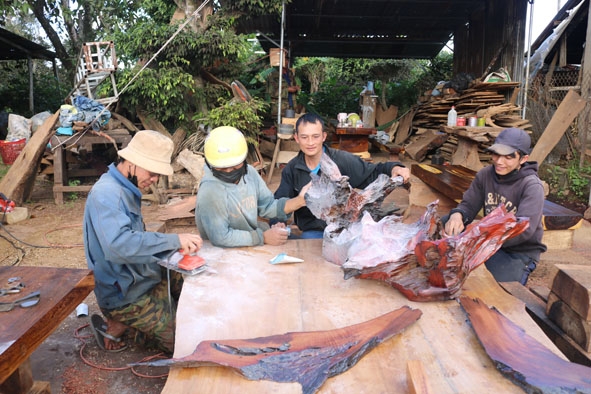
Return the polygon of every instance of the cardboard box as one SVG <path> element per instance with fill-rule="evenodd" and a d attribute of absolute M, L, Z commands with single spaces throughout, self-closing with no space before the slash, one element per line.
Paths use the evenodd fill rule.
<path fill-rule="evenodd" d="M 270 48 L 269 53 L 270 61 L 270 65 L 273 66 L 280 66 L 280 48 Z M 287 67 L 287 52 L 284 48 L 283 53 L 283 65 Z"/>

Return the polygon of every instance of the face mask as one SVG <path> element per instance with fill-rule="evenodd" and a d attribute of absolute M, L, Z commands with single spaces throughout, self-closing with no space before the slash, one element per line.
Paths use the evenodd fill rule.
<path fill-rule="evenodd" d="M 137 176 L 135 174 L 135 165 L 134 167 L 134 174 L 132 177 L 131 173 L 128 173 L 127 178 L 134 186 L 138 187 L 138 183 Z"/>
<path fill-rule="evenodd" d="M 245 163 L 241 168 L 236 169 L 229 172 L 220 171 L 214 168 L 211 168 L 213 176 L 222 181 L 227 183 L 231 183 L 235 184 L 239 182 L 242 176 L 246 175 L 247 167 Z"/>

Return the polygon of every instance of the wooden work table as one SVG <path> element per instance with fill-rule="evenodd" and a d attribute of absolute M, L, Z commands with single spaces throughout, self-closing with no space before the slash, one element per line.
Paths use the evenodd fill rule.
<path fill-rule="evenodd" d="M 264 246 L 247 248 L 223 249 L 212 247 L 207 241 L 200 253 L 211 267 L 209 272 L 186 278 L 179 303 L 174 357 L 188 356 L 202 340 L 231 339 L 246 339 L 292 332 L 335 329 L 367 321 L 407 305 L 423 312 L 422 317 L 403 332 L 378 345 L 349 370 L 326 381 L 318 392 L 323 393 L 407 393 L 407 366 L 419 361 L 424 367 L 431 392 L 444 393 L 465 393 L 486 392 L 523 393 L 521 389 L 502 376 L 484 350 L 468 322 L 468 318 L 457 301 L 419 303 L 410 301 L 396 290 L 380 282 L 354 279 L 344 280 L 341 268 L 321 258 L 322 240 L 291 240 L 281 247 Z M 231 369 L 211 366 L 195 368 L 172 367 L 163 393 L 301 393 L 300 384 L 263 381 L 249 381 Z M 463 289 L 463 295 L 481 299 L 498 310 L 555 353 L 561 354 L 526 312 L 522 302 L 502 290 L 485 268 L 481 266 L 471 273 Z M 303 263 L 272 265 L 268 261 L 281 252 L 304 259 Z"/>
<path fill-rule="evenodd" d="M 0 312 L 0 393 L 28 393 L 31 388 L 41 382 L 33 382 L 29 358 L 33 352 L 91 292 L 94 287 L 94 279 L 92 271 L 85 269 L 73 269 L 42 267 L 10 267 L 2 266 L 0 270 L 0 284 L 3 289 L 9 287 L 8 279 L 20 277 L 20 282 L 25 286 L 20 293 L 8 294 L 0 297 L 0 302 L 9 302 L 23 297 L 35 291 L 40 291 L 40 300 L 37 305 L 27 308 L 16 306 L 13 310 L 6 312 Z M 33 388 L 36 393 L 49 392 L 49 385 L 47 381 Z"/>
<path fill-rule="evenodd" d="M 336 130 L 336 135 L 338 139 L 337 144 L 338 149 L 347 151 L 353 153 L 358 153 L 367 152 L 369 148 L 369 136 L 377 133 L 377 128 L 355 127 L 338 127 Z"/>

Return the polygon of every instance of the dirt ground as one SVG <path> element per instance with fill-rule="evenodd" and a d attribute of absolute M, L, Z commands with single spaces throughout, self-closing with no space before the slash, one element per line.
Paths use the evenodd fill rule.
<path fill-rule="evenodd" d="M 89 317 L 77 317 L 74 311 L 61 325 L 32 355 L 31 360 L 35 380 L 50 381 L 52 393 L 84 394 L 129 393 L 160 393 L 166 381 L 166 369 L 156 368 L 146 368 L 136 371 L 128 368 L 126 364 L 160 356 L 156 353 L 132 346 L 122 353 L 107 353 L 99 349 L 88 326 Z M 19 264 L 29 266 L 49 266 L 75 268 L 86 268 L 82 239 L 82 220 L 85 198 L 83 194 L 66 195 L 66 203 L 58 207 L 53 200 L 51 179 L 38 177 L 32 198 L 24 204 L 29 210 L 31 217 L 25 221 L 0 228 L 0 265 Z M 527 286 L 543 286 L 550 287 L 556 270 L 555 264 L 591 264 L 591 224 L 585 221 L 582 227 L 575 231 L 573 248 L 562 250 L 550 250 L 544 254 L 540 265 L 532 275 Z M 393 202 L 407 212 L 407 222 L 424 213 L 423 205 L 438 197 L 415 177 L 411 177 L 411 193 L 402 190 L 394 192 L 387 202 Z M 143 211 L 146 222 L 156 221 L 161 208 L 155 205 L 144 205 Z M 90 294 L 85 301 L 91 313 L 99 313 L 94 294 Z M 281 171 L 275 171 L 273 179 L 269 186 L 273 191 L 278 185 Z M 441 201 L 440 210 L 445 214 L 453 203 Z M 169 231 L 188 230 L 178 227 L 168 227 Z M 19 247 L 15 248 L 7 239 Z"/>

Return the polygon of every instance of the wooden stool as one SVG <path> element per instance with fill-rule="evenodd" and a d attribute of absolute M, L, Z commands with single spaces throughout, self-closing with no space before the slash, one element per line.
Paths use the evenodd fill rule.
<path fill-rule="evenodd" d="M 269 172 L 267 178 L 267 184 L 271 181 L 275 165 L 279 163 L 286 163 L 296 156 L 297 156 L 298 152 L 290 151 L 281 151 L 281 144 L 283 140 L 287 141 L 293 139 L 293 134 L 285 134 L 277 133 L 277 138 L 273 156 Z"/>
<path fill-rule="evenodd" d="M 88 132 L 81 137 L 76 135 L 72 136 L 54 135 L 51 139 L 51 145 L 55 146 L 54 155 L 54 183 L 53 190 L 55 203 L 59 205 L 64 204 L 64 193 L 71 192 L 88 192 L 93 187 L 88 185 L 79 185 L 77 186 L 69 185 L 69 177 L 73 175 L 82 176 L 95 176 L 100 175 L 99 171 L 93 169 L 79 170 L 69 173 L 66 158 L 66 146 L 73 144 L 77 146 L 85 146 L 92 151 L 92 145 L 97 144 L 113 144 L 107 138 Z M 125 148 L 131 139 L 131 136 L 127 130 L 121 129 L 111 130 L 105 134 L 114 140 L 118 147 Z"/>

